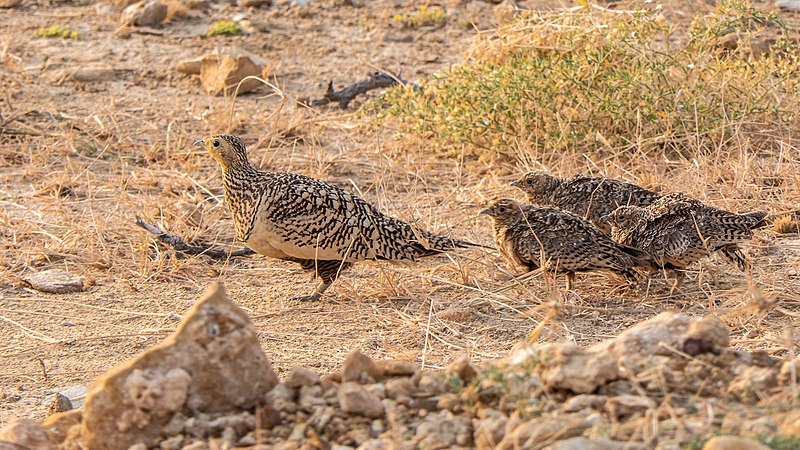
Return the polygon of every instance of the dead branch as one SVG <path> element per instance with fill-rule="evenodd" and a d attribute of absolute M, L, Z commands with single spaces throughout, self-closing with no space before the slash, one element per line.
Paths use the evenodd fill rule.
<path fill-rule="evenodd" d="M 338 91 L 334 91 L 333 86 L 333 81 L 329 82 L 326 92 L 322 98 L 310 102 L 310 106 L 314 107 L 324 105 L 328 103 L 335 102 L 339 103 L 340 108 L 346 109 L 351 101 L 358 95 L 363 94 L 375 89 L 387 88 L 399 84 L 405 85 L 410 84 L 398 75 L 385 72 L 373 72 L 368 75 L 369 78 L 355 83 Z"/>
<path fill-rule="evenodd" d="M 245 256 L 256 253 L 251 249 L 246 247 L 242 249 L 230 251 L 223 249 L 202 245 L 190 245 L 185 243 L 181 237 L 168 234 L 159 228 L 144 221 L 140 216 L 136 215 L 136 225 L 150 232 L 161 242 L 170 246 L 181 253 L 192 255 L 205 255 L 217 260 L 227 260 L 232 257 Z"/>

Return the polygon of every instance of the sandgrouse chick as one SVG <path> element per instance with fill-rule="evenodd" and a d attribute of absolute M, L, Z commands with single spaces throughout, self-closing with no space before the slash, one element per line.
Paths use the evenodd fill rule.
<path fill-rule="evenodd" d="M 299 263 L 304 270 L 314 271 L 321 281 L 311 295 L 297 298 L 304 301 L 318 300 L 343 270 L 360 260 L 415 261 L 419 258 L 459 248 L 479 246 L 466 241 L 454 239 L 417 228 L 403 221 L 386 215 L 362 199 L 322 181 L 298 174 L 260 171 L 250 164 L 244 143 L 234 135 L 217 135 L 196 141 L 195 145 L 205 147 L 221 167 L 226 201 L 233 217 L 237 237 L 258 253 L 266 256 Z"/>
<path fill-rule="evenodd" d="M 632 267 L 641 266 L 647 269 L 653 268 L 646 253 L 615 242 L 579 216 L 556 208 L 521 205 L 512 199 L 501 199 L 480 213 L 487 214 L 494 219 L 494 237 L 498 249 L 506 260 L 514 266 L 521 266 L 529 271 L 540 267 L 566 273 L 566 288 L 570 290 L 575 272 L 598 270 L 605 270 L 617 273 L 630 280 L 636 280 Z"/>
<path fill-rule="evenodd" d="M 747 270 L 750 266 L 738 244 L 751 240 L 753 236 L 753 230 L 766 225 L 765 212 L 753 212 L 745 214 L 739 214 L 727 211 L 704 204 L 698 200 L 689 198 L 680 193 L 664 195 L 648 207 L 626 206 L 619 208 L 604 218 L 612 227 L 612 238 L 618 242 L 647 252 L 657 265 L 665 269 L 681 269 L 719 250 L 722 256 L 741 270 Z M 677 277 L 673 289 L 680 283 L 681 274 L 676 272 Z"/>
<path fill-rule="evenodd" d="M 599 219 L 603 216 L 609 214 L 619 207 L 628 205 L 639 206 L 646 206 L 658 199 L 660 195 L 634 184 L 600 176 L 585 176 L 579 174 L 570 179 L 562 179 L 540 171 L 535 171 L 526 174 L 519 180 L 515 181 L 511 185 L 520 188 L 527 196 L 530 203 L 537 205 L 555 207 L 567 211 L 585 218 L 609 236 L 611 232 L 611 226 L 606 222 Z"/>

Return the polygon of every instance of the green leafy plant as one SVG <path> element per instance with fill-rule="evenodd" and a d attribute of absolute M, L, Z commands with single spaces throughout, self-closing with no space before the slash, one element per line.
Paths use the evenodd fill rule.
<path fill-rule="evenodd" d="M 243 30 L 238 24 L 232 21 L 219 21 L 213 23 L 208 30 L 206 34 L 209 37 L 224 35 L 225 36 L 233 36 L 241 34 Z"/>

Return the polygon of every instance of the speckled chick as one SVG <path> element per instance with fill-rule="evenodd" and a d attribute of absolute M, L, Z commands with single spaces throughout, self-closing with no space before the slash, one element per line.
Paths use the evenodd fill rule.
<path fill-rule="evenodd" d="M 606 222 L 599 219 L 603 216 L 609 214 L 621 206 L 645 206 L 649 205 L 659 198 L 659 194 L 643 188 L 634 184 L 600 176 L 585 176 L 579 174 L 570 179 L 562 179 L 540 171 L 535 171 L 528 173 L 510 185 L 520 188 L 527 196 L 529 202 L 535 205 L 555 207 L 575 214 L 585 218 L 609 236 L 611 232 L 611 226 Z"/>
<path fill-rule="evenodd" d="M 420 258 L 456 249 L 480 245 L 426 231 L 384 214 L 364 200 L 325 182 L 295 173 L 261 171 L 252 166 L 248 159 L 245 145 L 238 137 L 230 135 L 217 135 L 194 142 L 205 148 L 221 166 L 226 201 L 233 217 L 237 237 L 258 253 L 266 256 L 299 263 L 303 269 L 315 272 L 321 281 L 312 294 L 297 299 L 302 301 L 317 300 L 336 279 L 342 271 L 356 262 L 365 260 L 414 261 Z"/>
<path fill-rule="evenodd" d="M 566 273 L 567 290 L 571 288 L 575 272 L 605 270 L 619 274 L 630 280 L 636 279 L 633 267 L 641 266 L 649 270 L 653 267 L 646 253 L 617 243 L 577 215 L 554 208 L 520 204 L 514 200 L 502 198 L 480 213 L 488 215 L 494 219 L 494 238 L 498 249 L 506 260 L 514 266 L 521 267 L 529 271 L 542 267 L 546 269 Z"/>
<path fill-rule="evenodd" d="M 713 207 L 679 193 L 664 195 L 648 207 L 626 206 L 617 209 L 605 218 L 612 227 L 612 238 L 617 242 L 646 251 L 658 266 L 668 269 L 682 269 L 699 260 L 717 251 L 726 259 L 741 270 L 746 270 L 750 267 L 739 245 L 753 238 L 753 230 L 766 225 L 765 212 L 753 212 L 745 214 L 738 214 Z"/>

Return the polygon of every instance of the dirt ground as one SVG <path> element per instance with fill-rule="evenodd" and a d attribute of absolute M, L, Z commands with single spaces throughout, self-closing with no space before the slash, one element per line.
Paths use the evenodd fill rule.
<path fill-rule="evenodd" d="M 280 374 L 299 363 L 323 373 L 338 369 L 347 351 L 358 347 L 370 356 L 417 362 L 425 367 L 441 367 L 465 352 L 476 362 L 499 358 L 534 330 L 552 306 L 560 311 L 537 339 L 544 342 L 570 340 L 584 346 L 613 336 L 633 324 L 669 309 L 696 315 L 716 314 L 731 328 L 733 347 L 785 357 L 799 352 L 791 326 L 800 317 L 800 239 L 794 234 L 760 233 L 749 250 L 755 266 L 752 278 L 733 271 L 716 259 L 700 264 L 673 296 L 666 281 L 655 278 L 648 287 L 626 287 L 604 275 L 579 275 L 573 293 L 539 276 L 524 282 L 509 280 L 509 268 L 493 252 L 476 250 L 434 258 L 411 267 L 364 262 L 345 274 L 319 303 L 298 303 L 288 299 L 314 288 L 309 276 L 294 265 L 253 255 L 218 264 L 205 257 L 178 257 L 133 223 L 135 214 L 187 240 L 230 246 L 235 232 L 223 199 L 219 169 L 211 158 L 190 144 L 197 138 L 231 130 L 249 144 L 251 160 L 266 169 L 297 171 L 357 191 L 387 212 L 436 231 L 487 244 L 491 242 L 490 222 L 477 214 L 490 199 L 517 195 L 507 184 L 530 167 L 496 160 L 436 155 L 421 141 L 369 124 L 369 119 L 331 105 L 314 109 L 295 103 L 300 97 L 320 98 L 329 79 L 338 87 L 363 79 L 372 70 L 391 70 L 414 82 L 463 61 L 474 35 L 496 26 L 491 3 L 450 1 L 447 24 L 441 28 L 401 29 L 391 17 L 418 9 L 415 2 L 315 0 L 303 7 L 280 2 L 270 7 L 244 8 L 217 1 L 208 11 L 173 7 L 173 17 L 160 29 L 118 33 L 118 12 L 107 14 L 94 2 L 31 2 L 5 11 L 0 26 L 0 232 L 0 427 L 13 417 L 44 417 L 48 396 L 71 386 L 86 386 L 100 373 L 133 356 L 167 334 L 211 280 L 224 281 L 230 297 L 251 313 L 263 346 Z M 288 104 L 274 117 L 279 98 L 267 87 L 236 99 L 232 128 L 228 127 L 231 99 L 206 95 L 196 78 L 175 72 L 175 63 L 226 45 L 242 48 L 267 60 L 268 75 L 288 97 Z M 784 177 L 779 202 L 766 191 L 747 196 L 722 188 L 713 192 L 689 161 L 683 179 L 661 182 L 664 189 L 679 190 L 733 210 L 766 209 L 775 212 L 800 203 L 799 160 L 790 156 L 779 168 Z M 21 280 L 26 274 L 56 267 L 85 277 L 85 292 L 61 295 L 38 293 Z M 265 31 L 233 37 L 202 37 L 210 22 L 242 16 Z M 84 67 L 113 68 L 110 79 L 76 83 L 67 74 Z M 58 24 L 80 32 L 78 40 L 35 38 L 35 31 Z M 615 167 L 599 171 L 652 186 L 659 181 Z M 598 171 L 575 160 L 559 164 L 557 171 Z M 688 10 L 704 6 L 686 2 Z"/>

